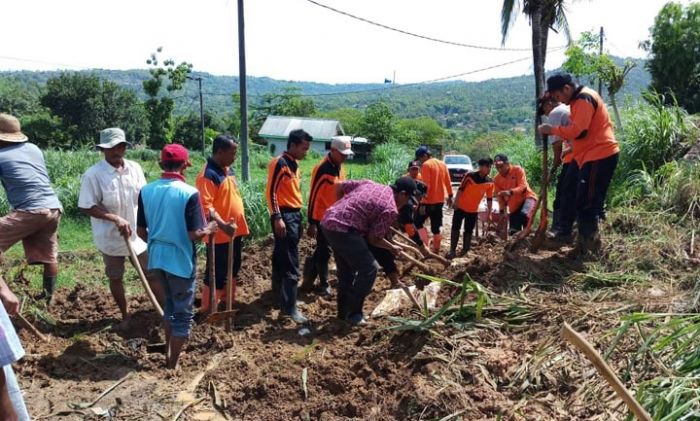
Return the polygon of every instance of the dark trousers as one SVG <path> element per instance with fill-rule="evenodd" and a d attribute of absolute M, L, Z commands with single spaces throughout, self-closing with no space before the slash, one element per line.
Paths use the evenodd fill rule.
<path fill-rule="evenodd" d="M 398 268 L 396 264 L 396 260 L 393 254 L 389 250 L 368 244 L 368 246 L 375 259 L 379 265 L 384 271 L 386 275 L 389 275 L 398 272 Z"/>
<path fill-rule="evenodd" d="M 464 222 L 464 242 L 463 247 L 466 252 L 470 249 L 471 240 L 478 217 L 478 212 L 466 212 L 459 209 L 454 209 L 451 231 L 451 242 L 450 247 L 452 251 L 456 250 L 458 243 L 460 230 L 462 226 L 462 222 Z"/>
<path fill-rule="evenodd" d="M 514 212 L 509 214 L 509 220 L 510 232 L 512 233 L 520 231 L 525 228 L 528 224 L 531 218 L 534 217 L 534 213 L 537 202 L 537 200 L 533 198 L 526 198 L 521 206 L 518 210 Z"/>
<path fill-rule="evenodd" d="M 215 271 L 216 289 L 224 289 L 227 281 L 228 261 L 228 255 L 229 243 L 223 243 L 219 244 L 215 244 L 214 250 L 215 256 Z M 233 278 L 237 277 L 241 267 L 242 253 L 242 237 L 236 237 L 234 240 L 233 267 Z M 211 263 L 209 259 L 210 251 L 210 247 L 207 243 L 207 251 L 206 270 L 204 276 L 204 284 L 208 286 L 210 285 L 209 281 L 210 267 Z"/>
<path fill-rule="evenodd" d="M 575 208 L 579 234 L 583 240 L 591 240 L 597 233 L 599 220 L 603 212 L 607 192 L 619 159 L 619 153 L 609 157 L 599 160 L 589 162 L 585 164 L 578 170 Z"/>
<path fill-rule="evenodd" d="M 287 314 L 293 313 L 296 309 L 297 285 L 300 273 L 299 265 L 298 246 L 301 233 L 302 218 L 300 211 L 282 211 L 281 216 L 286 226 L 286 236 L 281 238 L 275 236 L 274 241 L 274 247 L 272 257 L 272 282 L 273 292 L 279 292 L 280 296 L 280 305 L 281 311 Z"/>
<path fill-rule="evenodd" d="M 574 162 L 562 165 L 562 171 L 558 179 L 556 195 L 554 205 L 555 219 L 553 225 L 553 229 L 564 235 L 571 234 L 576 217 L 577 189 L 579 172 L 578 165 Z"/>
<path fill-rule="evenodd" d="M 370 250 L 366 239 L 357 233 L 344 233 L 324 229 L 324 233 L 333 251 L 337 267 L 338 286 L 337 291 L 338 317 L 343 319 L 355 314 L 362 314 L 365 298 L 371 291 L 377 276 L 378 266 L 374 256 Z"/>
<path fill-rule="evenodd" d="M 329 262 L 331 254 L 331 250 L 322 229 L 318 227 L 316 235 L 316 246 L 312 255 L 306 258 L 304 265 L 305 283 L 307 278 L 307 273 L 309 274 L 308 278 L 312 283 L 304 287 L 311 287 L 314 281 L 318 276 L 321 286 L 326 288 L 329 275 Z"/>
<path fill-rule="evenodd" d="M 415 218 L 415 224 L 418 229 L 424 228 L 424 223 L 429 217 L 430 219 L 431 230 L 432 234 L 439 234 L 442 225 L 443 213 L 443 202 L 438 204 L 423 204 L 419 205 Z"/>

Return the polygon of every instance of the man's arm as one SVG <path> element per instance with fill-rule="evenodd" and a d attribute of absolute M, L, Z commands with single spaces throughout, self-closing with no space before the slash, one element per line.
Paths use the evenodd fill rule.
<path fill-rule="evenodd" d="M 201 205 L 204 210 L 210 215 L 217 224 L 218 228 L 224 231 L 227 235 L 231 236 L 235 234 L 236 225 L 231 221 L 224 221 L 215 209 L 214 204 L 215 198 L 217 197 L 219 188 L 209 179 L 204 176 L 200 176 L 196 182 L 196 186 L 199 192 Z"/>
<path fill-rule="evenodd" d="M 0 275 L 0 299 L 8 314 L 12 316 L 18 313 L 19 307 L 19 301 L 13 292 L 9 288 L 4 279 Z"/>
<path fill-rule="evenodd" d="M 452 187 L 451 180 L 447 166 L 441 160 L 441 165 L 443 184 L 446 191 L 448 195 L 448 199 L 451 201 L 454 195 Z"/>
<path fill-rule="evenodd" d="M 186 205 L 185 212 L 185 219 L 187 227 L 188 235 L 191 241 L 199 241 L 204 237 L 208 235 L 213 234 L 217 231 L 217 222 L 213 220 L 206 224 L 200 201 L 199 194 L 196 193 L 191 196 Z"/>
<path fill-rule="evenodd" d="M 137 234 L 139 238 L 141 238 L 144 242 L 148 242 L 147 222 L 145 217 L 145 213 L 144 206 L 141 193 L 139 193 L 138 199 L 137 222 Z"/>
<path fill-rule="evenodd" d="M 591 100 L 585 98 L 577 99 L 572 106 L 570 117 L 570 124 L 567 126 L 560 126 L 550 127 L 550 133 L 568 140 L 578 140 L 586 136 L 595 111 L 595 108 Z"/>
<path fill-rule="evenodd" d="M 525 172 L 522 168 L 518 168 L 516 172 L 516 187 L 510 190 L 512 194 L 521 194 L 525 192 L 528 186 L 527 183 Z"/>
<path fill-rule="evenodd" d="M 127 220 L 118 215 L 109 212 L 101 205 L 95 205 L 90 208 L 79 208 L 82 213 L 94 218 L 113 222 L 119 231 L 120 234 L 126 238 L 130 238 L 132 233 L 132 228 Z"/>

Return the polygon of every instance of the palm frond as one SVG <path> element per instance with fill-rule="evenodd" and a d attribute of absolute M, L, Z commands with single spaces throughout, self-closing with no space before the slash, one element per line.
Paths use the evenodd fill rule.
<path fill-rule="evenodd" d="M 519 1 L 513 0 L 504 0 L 501 12 L 501 25 L 502 41 L 502 45 L 505 45 L 505 41 L 506 41 L 509 30 L 513 26 L 515 19 L 519 13 L 519 8 L 520 4 Z"/>

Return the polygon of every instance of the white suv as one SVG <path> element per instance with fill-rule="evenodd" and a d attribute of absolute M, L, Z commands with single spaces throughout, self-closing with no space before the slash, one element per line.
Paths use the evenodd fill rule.
<path fill-rule="evenodd" d="M 451 181 L 455 183 L 460 183 L 465 175 L 467 173 L 473 171 L 473 165 L 471 160 L 469 156 L 465 155 L 446 155 L 442 158 L 447 167 L 450 175 Z"/>

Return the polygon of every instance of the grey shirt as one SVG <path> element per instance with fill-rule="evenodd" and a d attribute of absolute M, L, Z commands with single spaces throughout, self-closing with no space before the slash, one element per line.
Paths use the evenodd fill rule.
<path fill-rule="evenodd" d="M 0 148 L 0 180 L 6 192 L 8 200 L 14 210 L 29 211 L 43 209 L 58 209 L 62 210 L 62 206 L 51 185 L 42 152 L 36 145 L 25 142 Z"/>

